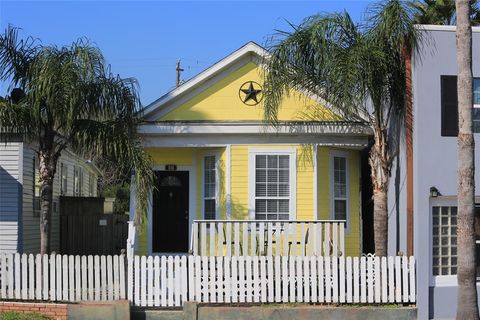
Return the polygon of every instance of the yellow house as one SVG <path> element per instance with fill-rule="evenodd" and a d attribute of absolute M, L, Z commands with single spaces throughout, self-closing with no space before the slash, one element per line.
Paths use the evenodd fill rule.
<path fill-rule="evenodd" d="M 152 193 L 146 230 L 137 237 L 136 250 L 138 254 L 187 253 L 198 240 L 197 233 L 217 231 L 206 245 L 217 246 L 217 253 L 226 250 L 245 250 L 262 243 L 265 231 L 277 230 L 279 220 L 283 226 L 286 222 L 309 221 L 294 231 L 304 233 L 298 237 L 298 246 L 305 245 L 306 233 L 302 228 L 311 229 L 319 221 L 340 221 L 341 229 L 334 237 L 342 237 L 343 255 L 359 255 L 361 251 L 361 203 L 360 150 L 366 147 L 370 131 L 364 124 L 345 122 L 314 97 L 293 91 L 284 100 L 279 111 L 280 126 L 274 128 L 263 125 L 262 81 L 264 70 L 262 63 L 268 52 L 257 44 L 250 42 L 190 80 L 155 101 L 144 110 L 145 123 L 140 128 L 144 146 L 152 157 L 157 178 L 157 190 Z M 255 228 L 251 227 L 255 221 L 266 221 L 272 224 Z M 240 244 L 239 249 L 228 239 L 236 237 Z M 247 230 L 256 232 L 255 237 L 243 236 Z M 313 237 L 305 248 L 315 248 Z M 321 232 L 334 232 L 324 225 Z M 240 224 L 229 226 L 228 221 L 235 221 Z M 203 225 L 193 223 L 197 220 L 204 221 Z M 215 228 L 208 222 L 216 222 Z"/>

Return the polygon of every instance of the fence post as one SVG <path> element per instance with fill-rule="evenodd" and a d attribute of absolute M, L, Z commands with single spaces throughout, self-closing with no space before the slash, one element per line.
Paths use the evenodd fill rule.
<path fill-rule="evenodd" d="M 126 247 L 127 269 L 127 281 L 125 281 L 127 294 L 127 298 L 132 304 L 134 300 L 133 293 L 134 278 L 133 277 L 133 266 L 134 252 L 136 236 L 136 228 L 133 221 L 128 221 L 128 235 Z"/>

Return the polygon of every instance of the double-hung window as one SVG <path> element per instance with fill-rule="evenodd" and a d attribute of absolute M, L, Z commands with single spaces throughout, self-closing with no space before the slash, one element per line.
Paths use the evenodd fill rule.
<path fill-rule="evenodd" d="M 65 195 L 67 194 L 68 178 L 68 168 L 66 164 L 62 163 L 61 162 L 60 169 L 60 176 L 61 180 L 60 185 L 60 193 L 61 195 Z"/>
<path fill-rule="evenodd" d="M 83 179 L 83 175 L 82 168 L 77 166 L 75 166 L 74 169 L 74 196 L 80 196 L 82 195 Z"/>
<path fill-rule="evenodd" d="M 212 155 L 213 156 L 205 156 L 203 163 L 203 203 L 204 219 L 208 220 L 212 220 L 216 219 L 217 215 L 217 183 L 216 160 L 216 156 Z"/>
<path fill-rule="evenodd" d="M 294 216 L 295 191 L 295 153 L 282 152 L 276 153 L 263 153 L 259 152 L 254 154 L 250 157 L 254 162 L 250 164 L 254 170 L 254 176 L 249 177 L 253 183 L 251 185 L 254 189 L 250 207 L 253 212 L 254 219 L 259 220 L 288 220 Z"/>
<path fill-rule="evenodd" d="M 331 196 L 332 194 L 331 203 L 331 218 L 335 220 L 348 220 L 348 160 L 346 156 L 338 154 L 333 154 L 331 158 L 331 169 L 333 173 L 331 184 Z"/>
<path fill-rule="evenodd" d="M 451 75 L 441 75 L 441 136 L 457 136 L 458 132 L 458 109 L 457 86 L 457 76 Z M 473 129 L 474 133 L 480 133 L 480 78 L 473 78 L 473 108 L 472 113 Z"/>

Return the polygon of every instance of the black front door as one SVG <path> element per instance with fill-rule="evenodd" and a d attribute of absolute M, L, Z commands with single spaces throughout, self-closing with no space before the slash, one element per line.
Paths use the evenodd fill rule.
<path fill-rule="evenodd" d="M 157 189 L 154 193 L 153 198 L 152 252 L 188 252 L 189 202 L 189 171 L 156 171 L 157 185 Z"/>

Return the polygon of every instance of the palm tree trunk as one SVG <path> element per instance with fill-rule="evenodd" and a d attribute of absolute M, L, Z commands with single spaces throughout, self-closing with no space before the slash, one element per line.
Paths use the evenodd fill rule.
<path fill-rule="evenodd" d="M 457 222 L 458 258 L 457 280 L 458 284 L 457 307 L 457 319 L 479 319 L 477 300 L 476 282 L 474 212 L 475 187 L 474 174 L 475 170 L 474 155 L 475 142 L 473 136 L 472 110 L 473 98 L 472 55 L 472 33 L 470 21 L 470 5 L 469 0 L 456 0 L 457 24 L 456 34 L 457 38 L 457 54 L 458 76 L 457 84 L 458 96 L 458 116 L 459 122 L 458 145 L 458 218 Z"/>
<path fill-rule="evenodd" d="M 386 256 L 388 249 L 388 197 L 389 169 L 388 148 L 387 144 L 386 129 L 374 129 L 374 144 L 370 150 L 369 161 L 371 168 L 371 176 L 373 188 L 374 213 L 374 231 L 375 253 L 378 256 Z"/>
<path fill-rule="evenodd" d="M 50 150 L 39 152 L 39 174 L 41 206 L 40 221 L 40 250 L 41 254 L 49 254 L 51 249 L 50 245 L 51 233 L 51 214 L 52 210 L 53 188 L 54 179 L 56 168 L 56 158 Z"/>

